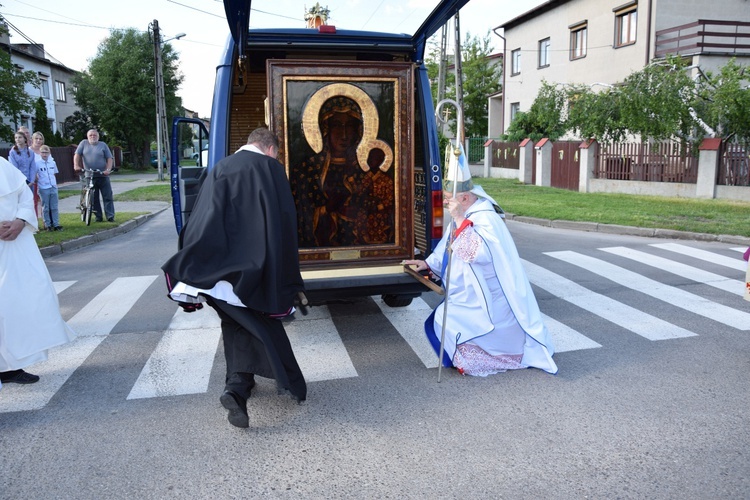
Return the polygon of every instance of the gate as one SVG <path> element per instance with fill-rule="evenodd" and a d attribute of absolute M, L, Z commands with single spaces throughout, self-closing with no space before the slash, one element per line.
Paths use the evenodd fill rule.
<path fill-rule="evenodd" d="M 551 176 L 551 186 L 553 187 L 571 190 L 578 191 L 579 187 L 580 163 L 579 141 L 561 141 L 552 143 Z"/>
<path fill-rule="evenodd" d="M 484 158 L 485 150 L 484 145 L 487 139 L 486 137 L 471 137 L 467 139 L 468 145 L 468 159 L 469 163 L 478 163 L 482 162 Z"/>

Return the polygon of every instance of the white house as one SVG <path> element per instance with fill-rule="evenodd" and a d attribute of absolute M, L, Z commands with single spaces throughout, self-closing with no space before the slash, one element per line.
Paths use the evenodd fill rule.
<path fill-rule="evenodd" d="M 489 130 L 496 136 L 507 129 L 516 113 L 530 109 L 544 79 L 549 83 L 590 85 L 594 90 L 622 81 L 630 74 L 643 68 L 651 62 L 671 53 L 690 58 L 693 73 L 718 69 L 734 56 L 743 65 L 750 64 L 750 0 L 549 0 L 536 8 L 500 25 L 494 31 L 504 40 L 503 96 L 490 96 Z"/>
<path fill-rule="evenodd" d="M 0 35 L 0 50 L 10 53 L 11 61 L 17 68 L 23 71 L 34 71 L 40 79 L 39 88 L 28 84 L 25 89 L 26 93 L 35 99 L 40 96 L 44 98 L 50 127 L 53 132 L 62 131 L 65 119 L 80 109 L 75 102 L 72 91 L 75 71 L 63 65 L 50 61 L 46 56 L 43 45 L 29 44 L 11 44 L 7 34 Z M 15 119 L 11 117 L 3 117 L 3 122 L 9 124 L 14 128 L 26 125 L 33 134 L 35 118 L 32 109 Z M 0 140 L 0 147 L 7 147 L 13 145 Z"/>

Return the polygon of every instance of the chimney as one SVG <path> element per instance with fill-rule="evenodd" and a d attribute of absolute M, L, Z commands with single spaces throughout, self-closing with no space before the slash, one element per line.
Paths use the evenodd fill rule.
<path fill-rule="evenodd" d="M 13 44 L 13 49 L 42 59 L 46 59 L 45 54 L 44 45 L 40 44 Z"/>

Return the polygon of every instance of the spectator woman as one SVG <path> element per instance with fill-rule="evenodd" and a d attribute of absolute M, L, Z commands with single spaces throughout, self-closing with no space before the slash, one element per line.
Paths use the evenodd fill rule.
<path fill-rule="evenodd" d="M 30 148 L 39 158 L 40 154 L 40 148 L 45 144 L 45 140 L 44 136 L 41 132 L 37 131 L 32 134 Z"/>
<path fill-rule="evenodd" d="M 27 185 L 33 192 L 33 185 L 35 184 L 37 175 L 34 152 L 29 147 L 26 136 L 21 130 L 14 134 L 15 144 L 11 149 L 8 158 L 10 163 L 18 169 L 26 178 Z"/>

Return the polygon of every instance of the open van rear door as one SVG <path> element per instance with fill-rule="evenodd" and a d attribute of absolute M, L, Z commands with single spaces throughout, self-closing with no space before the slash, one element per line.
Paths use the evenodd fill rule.
<path fill-rule="evenodd" d="M 173 210 L 177 232 L 179 233 L 187 222 L 191 212 L 208 166 L 207 153 L 209 134 L 205 125 L 201 120 L 178 117 L 174 117 L 172 127 L 170 154 L 171 161 L 170 170 L 170 183 L 172 198 Z"/>

